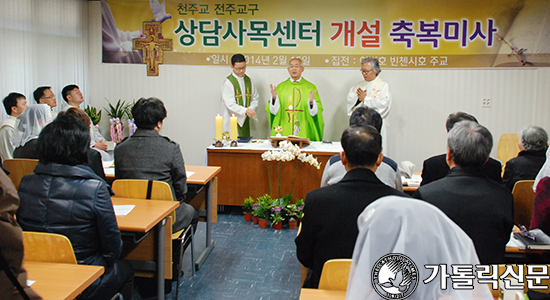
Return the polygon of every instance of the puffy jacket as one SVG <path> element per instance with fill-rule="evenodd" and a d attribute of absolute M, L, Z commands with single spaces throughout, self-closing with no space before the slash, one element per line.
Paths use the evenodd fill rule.
<path fill-rule="evenodd" d="M 34 231 L 56 233 L 67 236 L 70 240 L 74 249 L 78 264 L 105 266 L 105 273 L 82 293 L 84 299 L 110 299 L 123 284 L 123 279 L 119 270 L 114 263 L 118 260 L 122 250 L 122 242 L 110 196 L 110 187 L 88 167 L 81 165 L 73 166 L 54 163 L 43 164 L 39 162 L 33 173 L 24 176 L 19 187 L 20 207 L 17 213 L 17 219 L 23 229 L 27 231 Z"/>

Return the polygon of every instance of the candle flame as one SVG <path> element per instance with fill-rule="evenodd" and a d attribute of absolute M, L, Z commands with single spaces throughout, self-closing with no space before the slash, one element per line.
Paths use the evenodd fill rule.
<path fill-rule="evenodd" d="M 219 112 L 216 117 L 220 117 Z"/>
<path fill-rule="evenodd" d="M 234 113 L 233 115 L 232 113 L 232 117 L 235 117 Z"/>

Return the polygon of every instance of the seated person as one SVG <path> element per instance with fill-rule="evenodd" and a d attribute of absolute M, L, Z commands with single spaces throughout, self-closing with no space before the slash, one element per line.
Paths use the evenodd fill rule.
<path fill-rule="evenodd" d="M 520 141 L 518 145 L 520 149 L 518 156 L 509 160 L 506 164 L 504 174 L 502 179 L 505 186 L 511 191 L 512 191 L 516 182 L 522 180 L 534 180 L 547 159 L 545 154 L 548 147 L 548 136 L 546 132 L 543 128 L 536 126 L 529 126 L 522 129 Z"/>
<path fill-rule="evenodd" d="M 535 197 L 533 207 L 530 229 L 538 228 L 550 235 L 550 158 L 550 147 L 546 153 L 546 162 L 540 170 L 536 177 L 534 185 Z"/>
<path fill-rule="evenodd" d="M 106 179 L 103 167 L 101 154 L 97 151 L 91 148 L 88 151 L 88 161 L 85 165 L 89 166 L 96 174 L 106 181 Z M 59 113 L 58 115 L 66 114 L 74 116 L 84 123 L 90 130 L 91 135 L 92 131 L 91 121 L 87 114 L 82 110 L 75 107 L 71 107 L 66 110 Z"/>
<path fill-rule="evenodd" d="M 3 99 L 3 103 L 7 114 L 8 114 L 8 118 L 3 121 L 0 125 L 0 157 L 2 161 L 13 158 L 13 152 L 15 148 L 13 144 L 13 139 L 15 131 L 16 121 L 18 116 L 28 107 L 26 98 L 23 94 L 15 93 L 11 93 Z"/>
<path fill-rule="evenodd" d="M 52 121 L 51 110 L 47 104 L 38 104 L 34 105 L 30 105 L 18 118 L 19 122 L 16 133 L 15 132 L 14 143 L 15 149 L 13 153 L 14 158 L 38 159 L 39 155 L 36 151 L 38 136 L 43 128 Z"/>
<path fill-rule="evenodd" d="M 22 232 L 21 228 L 15 219 L 15 215 L 19 205 L 19 198 L 16 190 L 12 182 L 4 172 L 0 171 L 0 250 L 1 256 L 7 261 L 7 266 L 31 300 L 42 299 L 31 288 L 27 286 L 27 275 L 25 270 L 22 266 L 24 250 L 23 247 Z M 0 266 L 0 299 L 23 299 L 14 285 Z"/>
<path fill-rule="evenodd" d="M 482 168 L 483 164 L 488 160 L 493 144 L 492 136 L 488 129 L 473 121 L 463 121 L 454 125 L 448 134 L 447 143 L 448 147 L 446 159 L 450 169 L 449 173 L 443 178 L 428 184 L 420 186 L 414 195 L 415 198 L 422 199 L 436 206 L 468 234 L 474 243 L 481 264 L 498 264 L 505 263 L 504 258 L 507 243 L 514 224 L 514 200 L 512 194 L 505 187 L 484 175 Z"/>
<path fill-rule="evenodd" d="M 450 169 L 446 162 L 446 154 L 441 154 L 427 159 L 423 162 L 422 177 L 421 185 L 425 185 L 429 183 L 442 178 L 446 176 Z M 501 173 L 502 175 L 502 166 L 500 162 L 494 159 L 490 158 L 482 167 L 482 173 L 489 178 L 499 183 L 502 183 Z M 458 112 L 449 115 L 446 122 L 446 129 L 448 133 L 453 127 L 455 123 L 466 120 L 478 123 L 477 119 L 473 116 L 464 112 Z"/>
<path fill-rule="evenodd" d="M 138 179 L 155 180 L 167 182 L 171 187 L 173 196 L 181 204 L 176 210 L 176 219 L 173 225 L 173 233 L 193 224 L 195 228 L 198 221 L 198 211 L 184 201 L 186 197 L 187 189 L 186 173 L 183 156 L 179 145 L 168 138 L 160 135 L 159 133 L 167 114 L 165 107 L 162 101 L 156 98 L 140 98 L 133 107 L 132 111 L 137 129 L 135 133 L 118 144 L 115 149 L 115 179 Z"/>
<path fill-rule="evenodd" d="M 111 191 L 108 185 L 87 166 L 90 135 L 88 128 L 74 116 L 61 115 L 43 129 L 38 139 L 37 148 L 39 162 L 33 173 L 23 177 L 19 189 L 21 205 L 16 217 L 23 230 L 55 233 L 67 236 L 73 245 L 78 264 L 105 266 L 104 274 L 87 288 L 78 299 L 111 299 L 118 291 L 127 299 L 132 299 L 133 287 L 133 268 L 127 261 L 119 260 L 122 249 L 122 241 L 110 196 Z"/>
<path fill-rule="evenodd" d="M 473 289 L 454 289 L 448 280 L 448 285 L 446 289 L 442 289 L 440 264 L 446 264 L 446 274 L 453 274 L 452 265 L 474 266 L 480 264 L 474 246 L 468 235 L 442 212 L 433 205 L 397 196 L 385 196 L 367 206 L 358 218 L 359 232 L 353 254 L 348 283 L 346 299 L 382 299 L 377 292 L 387 295 L 385 291 L 398 288 L 403 294 L 392 294 L 400 298 L 415 299 L 421 300 L 434 299 L 492 300 L 493 298 L 487 285 L 474 280 L 471 285 Z M 410 282 L 411 277 L 404 267 L 408 265 L 409 260 L 401 261 L 396 261 L 393 269 L 396 274 L 400 273 L 403 280 L 397 281 L 396 277 L 390 277 L 382 272 L 375 273 L 374 266 L 388 266 L 392 260 L 376 263 L 387 254 L 396 254 L 386 258 L 397 257 L 401 254 L 409 258 L 417 267 L 416 279 L 418 284 L 416 290 Z M 436 277 L 425 284 L 423 281 L 431 277 L 434 272 L 438 272 Z M 372 284 L 373 275 L 378 284 Z M 429 264 L 436 267 L 424 267 Z M 392 282 L 389 278 L 396 280 Z"/>
<path fill-rule="evenodd" d="M 332 185 L 320 188 L 310 192 L 306 195 L 301 231 L 295 240 L 298 260 L 307 268 L 307 276 L 303 284 L 303 288 L 317 288 L 318 286 L 323 266 L 327 260 L 335 258 L 351 258 L 358 232 L 357 223 L 357 218 L 367 205 L 384 196 L 390 195 L 409 196 L 382 183 L 375 174 L 376 169 L 382 162 L 382 139 L 377 129 L 371 126 L 351 126 L 342 133 L 341 143 L 344 150 L 341 154 L 343 164 L 347 172 L 342 180 Z"/>
<path fill-rule="evenodd" d="M 377 169 L 375 173 L 378 178 L 385 184 L 400 191 L 403 191 L 403 187 L 400 174 L 397 163 L 388 157 L 384 156 L 382 163 Z M 358 107 L 353 112 L 349 120 L 350 126 L 358 125 L 359 126 L 368 125 L 372 126 L 380 132 L 383 122 L 381 115 L 376 110 L 365 107 Z M 346 173 L 344 165 L 342 164 L 340 154 L 336 154 L 330 158 L 326 165 L 322 176 L 321 187 L 331 185 L 340 181 Z"/>

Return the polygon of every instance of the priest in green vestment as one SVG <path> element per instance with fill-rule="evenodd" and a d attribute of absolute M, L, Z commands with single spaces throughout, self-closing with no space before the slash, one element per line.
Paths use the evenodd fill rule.
<path fill-rule="evenodd" d="M 227 77 L 222 86 L 221 90 L 222 98 L 221 96 L 220 114 L 223 118 L 223 131 L 230 131 L 230 118 L 233 114 L 237 118 L 238 128 L 238 137 L 250 137 L 250 118 L 257 121 L 255 111 L 258 105 L 259 97 L 255 86 L 250 78 L 245 74 L 246 70 L 246 62 L 245 57 L 241 54 L 234 54 L 231 59 L 231 64 L 232 73 Z"/>
<path fill-rule="evenodd" d="M 316 86 L 302 77 L 304 69 L 301 59 L 295 58 L 290 60 L 288 68 L 290 78 L 285 81 L 280 83 L 276 88 L 271 84 L 272 99 L 266 109 L 269 118 L 271 129 L 271 136 L 276 136 L 275 126 L 282 126 L 281 136 L 289 136 L 291 135 L 308 138 L 312 141 L 322 141 L 324 128 L 323 109 L 321 101 L 318 94 Z"/>

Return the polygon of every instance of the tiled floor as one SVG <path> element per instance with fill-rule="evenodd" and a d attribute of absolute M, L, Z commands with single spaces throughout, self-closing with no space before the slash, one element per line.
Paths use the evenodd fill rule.
<path fill-rule="evenodd" d="M 215 241 L 215 246 L 210 255 L 195 276 L 191 276 L 189 250 L 185 253 L 184 262 L 185 274 L 181 281 L 179 299 L 199 299 L 203 300 L 216 299 L 270 299 L 274 300 L 285 299 L 298 299 L 300 292 L 300 264 L 296 257 L 294 239 L 298 230 L 291 230 L 285 225 L 282 230 L 275 230 L 271 228 L 262 229 L 250 222 L 245 222 L 240 209 L 218 213 L 218 222 L 212 227 L 212 236 Z M 197 257 L 205 245 L 204 224 L 200 224 L 195 237 L 196 244 L 195 256 Z M 172 293 L 167 299 L 175 297 L 175 282 Z"/>

